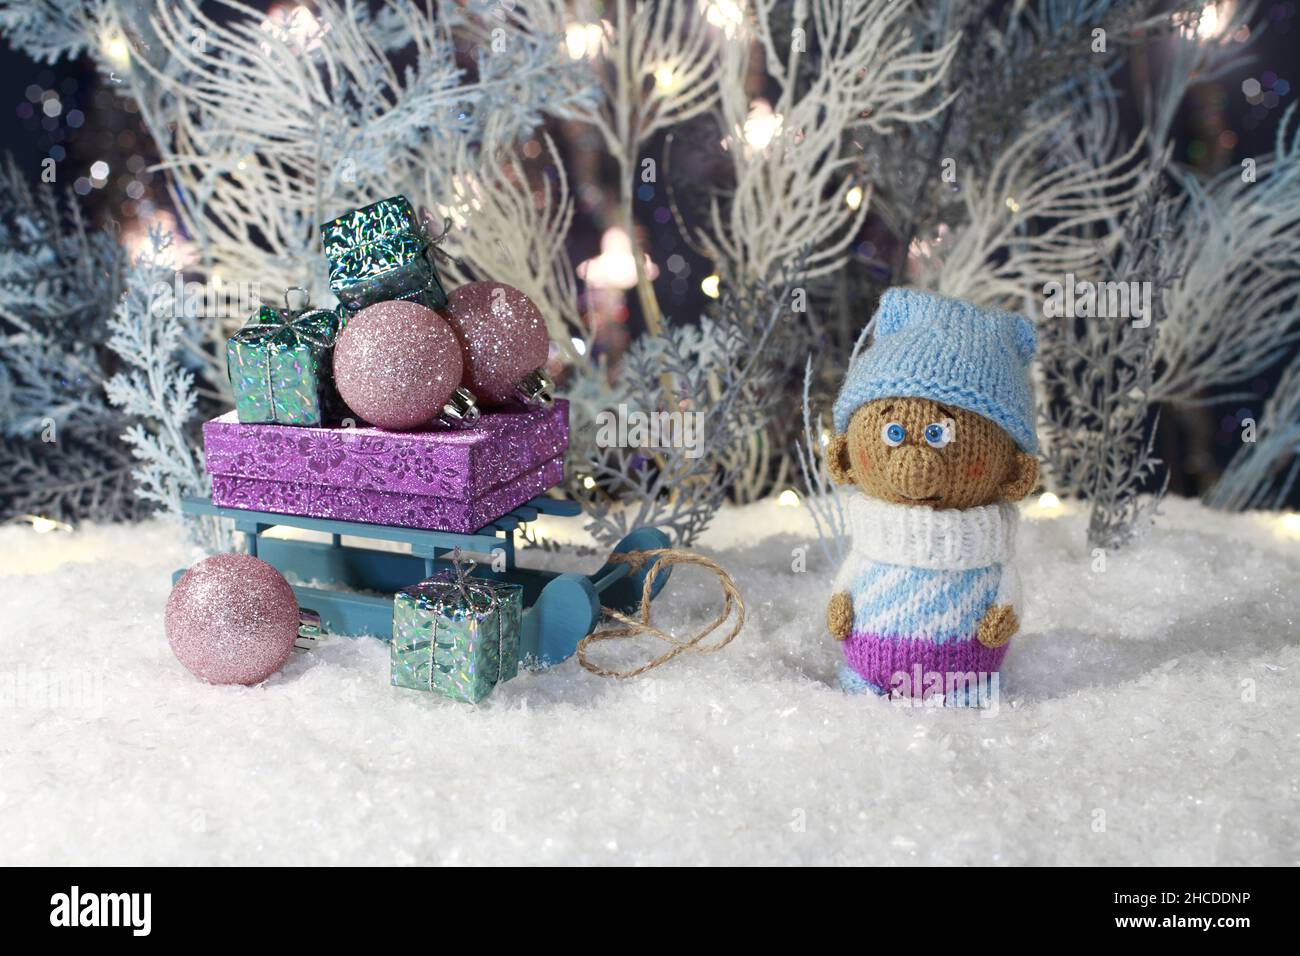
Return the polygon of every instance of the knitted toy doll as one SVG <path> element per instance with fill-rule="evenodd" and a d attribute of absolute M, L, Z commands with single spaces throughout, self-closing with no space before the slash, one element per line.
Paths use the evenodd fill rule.
<path fill-rule="evenodd" d="M 847 496 L 852 552 L 838 575 L 827 615 L 828 630 L 844 647 L 839 679 L 844 690 L 918 698 L 941 692 L 949 703 L 972 703 L 960 689 L 991 684 L 1020 621 L 1019 578 L 1012 563 L 1018 510 L 1012 503 L 1031 493 L 1038 479 L 1033 398 L 1026 368 L 1037 344 L 1032 326 L 1025 318 L 916 290 L 894 288 L 884 294 L 878 308 L 874 342 L 850 369 L 832 410 L 836 434 L 826 448 L 829 471 L 836 483 L 857 485 Z"/>

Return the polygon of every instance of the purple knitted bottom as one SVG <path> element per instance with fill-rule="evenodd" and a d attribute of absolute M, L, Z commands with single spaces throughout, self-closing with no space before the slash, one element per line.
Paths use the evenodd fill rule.
<path fill-rule="evenodd" d="M 843 642 L 844 658 L 849 667 L 866 681 L 888 694 L 909 697 L 925 697 L 936 691 L 951 690 L 954 685 L 960 687 L 998 672 L 1008 646 L 988 648 L 974 638 L 937 643 L 922 639 L 898 638 L 861 632 L 855 632 Z"/>

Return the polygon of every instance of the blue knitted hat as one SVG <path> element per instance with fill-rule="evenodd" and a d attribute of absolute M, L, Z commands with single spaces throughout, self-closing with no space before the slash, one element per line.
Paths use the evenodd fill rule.
<path fill-rule="evenodd" d="M 854 412 L 865 403 L 881 398 L 924 398 L 969 410 L 992 420 L 1006 431 L 1023 451 L 1034 453 L 1037 448 L 1034 402 L 1027 367 L 1037 345 L 1033 325 L 1022 316 L 986 308 L 916 289 L 890 288 L 883 295 L 877 309 L 873 343 L 850 368 L 832 411 L 836 432 L 844 433 Z"/>

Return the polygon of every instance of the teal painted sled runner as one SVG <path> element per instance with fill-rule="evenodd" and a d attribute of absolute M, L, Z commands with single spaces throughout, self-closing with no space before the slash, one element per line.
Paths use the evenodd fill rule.
<path fill-rule="evenodd" d="M 181 504 L 185 514 L 229 518 L 245 537 L 247 552 L 275 566 L 290 581 L 301 607 L 319 613 L 323 630 L 336 635 L 391 637 L 393 593 L 450 566 L 454 550 L 493 556 L 495 561 L 475 564 L 473 576 L 518 583 L 525 589 L 520 659 L 533 668 L 552 666 L 573 655 L 578 643 L 598 624 L 602 605 L 633 614 L 639 607 L 649 564 L 635 571 L 626 562 L 610 561 L 591 576 L 517 567 L 514 535 L 519 526 L 542 515 L 575 516 L 581 511 L 575 501 L 538 497 L 471 534 L 423 530 L 218 507 L 205 499 L 186 497 Z M 644 527 L 630 532 L 613 550 L 618 553 L 668 547 L 668 537 L 658 528 Z M 328 542 L 266 537 L 263 533 L 275 527 L 292 527 L 331 535 Z M 342 544 L 343 537 L 410 544 L 410 554 Z M 671 572 L 666 568 L 655 581 L 653 593 L 658 594 Z M 184 573 L 184 568 L 173 575 L 174 582 Z"/>

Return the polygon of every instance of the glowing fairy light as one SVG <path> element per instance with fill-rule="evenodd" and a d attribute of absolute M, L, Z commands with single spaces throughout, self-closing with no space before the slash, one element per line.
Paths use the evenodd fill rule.
<path fill-rule="evenodd" d="M 100 47 L 104 56 L 110 63 L 119 68 L 128 66 L 130 62 L 130 50 L 127 41 L 119 32 L 108 32 L 101 38 Z"/>
<path fill-rule="evenodd" d="M 675 73 L 670 66 L 664 65 L 659 67 L 654 71 L 653 75 L 657 88 L 662 92 L 668 92 L 673 89 L 677 81 Z"/>
<path fill-rule="evenodd" d="M 565 33 L 565 45 L 569 56 L 572 60 L 577 60 L 598 55 L 602 50 L 604 39 L 604 27 L 599 23 L 581 23 L 575 22 L 566 26 Z"/>
<path fill-rule="evenodd" d="M 859 209 L 864 198 L 864 192 L 861 187 L 856 185 L 849 189 L 845 197 L 845 203 L 850 209 L 855 210 Z"/>
<path fill-rule="evenodd" d="M 276 5 L 271 7 L 259 26 L 262 31 L 281 43 L 303 53 L 315 50 L 321 46 L 323 36 L 330 31 L 330 25 L 319 21 L 305 5 Z M 271 47 L 267 44 L 261 44 L 264 51 L 269 52 Z"/>
<path fill-rule="evenodd" d="M 1198 21 L 1196 31 L 1198 37 L 1205 39 L 1217 35 L 1219 28 L 1219 15 L 1217 5 L 1211 4 L 1204 8 Z"/>
<path fill-rule="evenodd" d="M 54 531 L 73 531 L 72 527 L 68 524 L 45 516 L 28 514 L 22 516 L 17 520 L 29 523 L 36 534 L 47 534 Z"/>
<path fill-rule="evenodd" d="M 582 59 L 586 54 L 587 43 L 586 38 L 586 24 L 573 23 L 566 26 L 565 35 L 565 44 L 569 57 L 575 60 Z"/>
<path fill-rule="evenodd" d="M 780 130 L 782 123 L 782 115 L 774 112 L 767 100 L 759 98 L 752 102 L 748 116 L 743 126 L 743 134 L 745 141 L 751 148 L 761 151 L 769 145 Z"/>
<path fill-rule="evenodd" d="M 711 274 L 702 280 L 700 286 L 704 294 L 710 298 L 718 298 L 720 294 L 720 276 L 716 274 Z"/>
<path fill-rule="evenodd" d="M 146 253 L 156 258 L 159 264 L 169 268 L 182 269 L 197 261 L 197 254 L 193 243 L 185 238 L 181 233 L 175 216 L 167 210 L 157 210 L 148 216 L 130 220 L 122 229 L 120 240 L 126 251 L 129 259 L 133 260 Z M 161 229 L 162 233 L 169 233 L 171 237 L 170 245 L 162 249 L 155 247 L 151 234 L 153 228 Z"/>
<path fill-rule="evenodd" d="M 797 507 L 800 503 L 800 498 L 797 492 L 792 489 L 784 489 L 778 497 L 778 505 L 784 507 Z"/>
<path fill-rule="evenodd" d="M 1037 506 L 1040 511 L 1046 514 L 1056 514 L 1063 510 L 1062 503 L 1058 496 L 1051 492 L 1044 492 L 1039 498 L 1037 502 Z"/>
<path fill-rule="evenodd" d="M 1179 26 L 1180 33 L 1185 37 L 1201 41 L 1208 41 L 1216 39 L 1231 25 L 1236 5 L 1234 0 L 1218 0 L 1205 5 L 1198 14 L 1182 11 L 1174 13 L 1173 22 Z"/>
<path fill-rule="evenodd" d="M 736 30 L 744 21 L 744 6 L 736 0 L 702 0 L 700 6 L 706 18 L 711 25 L 721 30 L 729 37 L 733 35 Z"/>
<path fill-rule="evenodd" d="M 633 255 L 632 245 L 627 233 L 619 227 L 611 227 L 602 234 L 600 254 L 579 264 L 575 272 L 592 288 L 611 289 L 631 289 L 637 284 L 636 262 Z M 658 268 L 649 258 L 644 257 L 644 270 L 651 280 L 658 275 Z"/>

